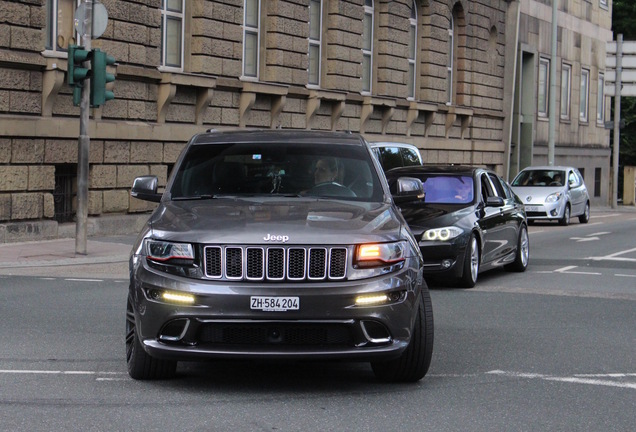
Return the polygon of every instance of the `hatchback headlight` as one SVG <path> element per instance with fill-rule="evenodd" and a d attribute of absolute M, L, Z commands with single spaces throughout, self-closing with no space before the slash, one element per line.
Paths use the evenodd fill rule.
<path fill-rule="evenodd" d="M 454 226 L 446 227 L 431 229 L 425 231 L 422 237 L 422 241 L 447 241 L 456 237 L 457 237 L 463 233 L 463 230 L 459 228 Z"/>
<path fill-rule="evenodd" d="M 159 262 L 177 261 L 183 264 L 190 263 L 194 260 L 194 251 L 191 244 L 181 243 L 176 243 L 150 239 L 146 239 L 146 250 L 148 259 Z"/>
<path fill-rule="evenodd" d="M 393 265 L 404 261 L 406 257 L 406 241 L 399 241 L 401 242 L 367 244 L 359 245 L 356 249 L 354 263 L 363 268 L 376 267 L 381 267 L 389 265 Z"/>
<path fill-rule="evenodd" d="M 548 203 L 552 203 L 557 202 L 563 197 L 563 193 L 561 192 L 555 192 L 546 197 L 545 202 Z"/>

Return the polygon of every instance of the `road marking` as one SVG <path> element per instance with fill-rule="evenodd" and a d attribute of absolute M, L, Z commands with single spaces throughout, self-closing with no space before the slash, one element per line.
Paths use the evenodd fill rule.
<path fill-rule="evenodd" d="M 575 240 L 578 242 L 583 242 L 600 240 L 600 236 L 604 235 L 611 234 L 611 232 L 600 232 L 596 233 L 590 234 L 584 237 L 571 237 L 570 240 Z"/>
<path fill-rule="evenodd" d="M 604 256 L 594 257 L 589 257 L 587 258 L 596 261 L 600 261 L 604 260 L 613 261 L 636 262 L 636 258 L 625 258 L 618 256 L 626 254 L 636 252 L 636 248 L 632 248 L 627 250 L 616 252 L 612 254 Z"/>
<path fill-rule="evenodd" d="M 562 268 L 554 270 L 554 273 L 570 274 L 591 275 L 602 275 L 602 273 L 590 272 L 580 272 L 568 271 L 576 268 L 579 266 L 567 266 Z"/>
<path fill-rule="evenodd" d="M 67 278 L 63 280 L 69 281 L 88 282 L 102 282 L 105 280 L 101 279 L 91 279 L 73 278 Z"/>
<path fill-rule="evenodd" d="M 620 274 L 615 274 L 615 276 L 620 277 L 636 278 L 636 275 Z"/>
<path fill-rule="evenodd" d="M 124 373 L 119 372 L 97 371 L 74 371 L 52 370 L 18 370 L 11 369 L 7 370 L 0 370 L 0 374 L 19 374 L 54 375 L 119 375 Z"/>
<path fill-rule="evenodd" d="M 618 382 L 605 379 L 594 379 L 591 377 L 587 377 L 584 375 L 575 375 L 571 377 L 562 377 L 533 373 L 522 373 L 497 370 L 486 372 L 487 374 L 511 377 L 514 378 L 539 379 L 549 381 L 563 382 L 581 384 L 626 388 L 632 389 L 636 390 L 636 383 Z M 599 378 L 612 378 L 616 376 L 604 375 L 600 375 Z M 636 374 L 626 374 L 626 376 L 636 376 Z"/>
<path fill-rule="evenodd" d="M 616 217 L 620 215 L 617 213 L 612 213 L 614 214 L 610 214 L 596 215 L 595 213 L 594 218 L 599 218 Z"/>

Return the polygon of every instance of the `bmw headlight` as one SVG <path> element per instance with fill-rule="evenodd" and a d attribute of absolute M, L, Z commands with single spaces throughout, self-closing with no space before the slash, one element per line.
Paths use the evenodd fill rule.
<path fill-rule="evenodd" d="M 459 228 L 454 226 L 444 227 L 440 228 L 430 229 L 424 232 L 422 236 L 422 241 L 447 241 L 457 237 L 463 233 L 463 230 Z"/>
<path fill-rule="evenodd" d="M 563 197 L 563 193 L 561 192 L 555 192 L 557 193 L 553 193 L 546 197 L 545 202 L 548 203 L 552 203 L 557 202 Z"/>

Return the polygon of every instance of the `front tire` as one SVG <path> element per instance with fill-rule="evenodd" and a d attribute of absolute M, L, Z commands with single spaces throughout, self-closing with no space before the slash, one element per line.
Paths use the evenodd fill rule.
<path fill-rule="evenodd" d="M 565 226 L 569 225 L 570 221 L 570 217 L 571 213 L 570 206 L 569 204 L 566 204 L 564 211 L 563 217 L 559 220 L 559 225 L 564 226 Z"/>
<path fill-rule="evenodd" d="M 129 295 L 128 300 L 126 314 L 126 358 L 129 375 L 134 379 L 139 380 L 165 379 L 172 378 L 176 372 L 177 361 L 162 360 L 151 357 L 143 348 L 138 337 L 132 300 Z"/>
<path fill-rule="evenodd" d="M 465 288 L 473 288 L 477 282 L 479 270 L 480 256 L 479 244 L 475 235 L 471 234 L 465 253 L 463 267 L 462 275 L 459 279 L 458 283 L 458 287 Z"/>
<path fill-rule="evenodd" d="M 388 361 L 377 361 L 371 363 L 372 370 L 378 379 L 387 382 L 417 382 L 425 376 L 430 366 L 433 348 L 433 318 L 432 303 L 430 294 L 427 288 L 423 288 L 421 292 L 419 306 L 417 315 L 409 344 L 404 352 L 396 359 Z"/>
<path fill-rule="evenodd" d="M 585 209 L 582 215 L 579 216 L 579 222 L 583 224 L 588 223 L 590 218 L 590 205 L 588 201 L 585 206 Z"/>
<path fill-rule="evenodd" d="M 524 225 L 522 225 L 519 231 L 517 249 L 515 257 L 515 261 L 509 264 L 505 265 L 505 269 L 509 271 L 524 272 L 527 268 L 529 260 L 529 239 L 527 227 Z"/>

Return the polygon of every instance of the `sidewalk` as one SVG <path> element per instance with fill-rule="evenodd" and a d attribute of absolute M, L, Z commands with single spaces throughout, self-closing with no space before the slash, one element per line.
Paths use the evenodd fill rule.
<path fill-rule="evenodd" d="M 0 244 L 0 275 L 23 275 L 49 277 L 81 277 L 119 278 L 128 279 L 128 261 L 131 249 L 135 236 L 114 236 L 110 237 L 88 238 L 87 243 L 87 251 L 86 255 L 75 253 L 76 247 L 74 238 L 16 243 Z"/>

